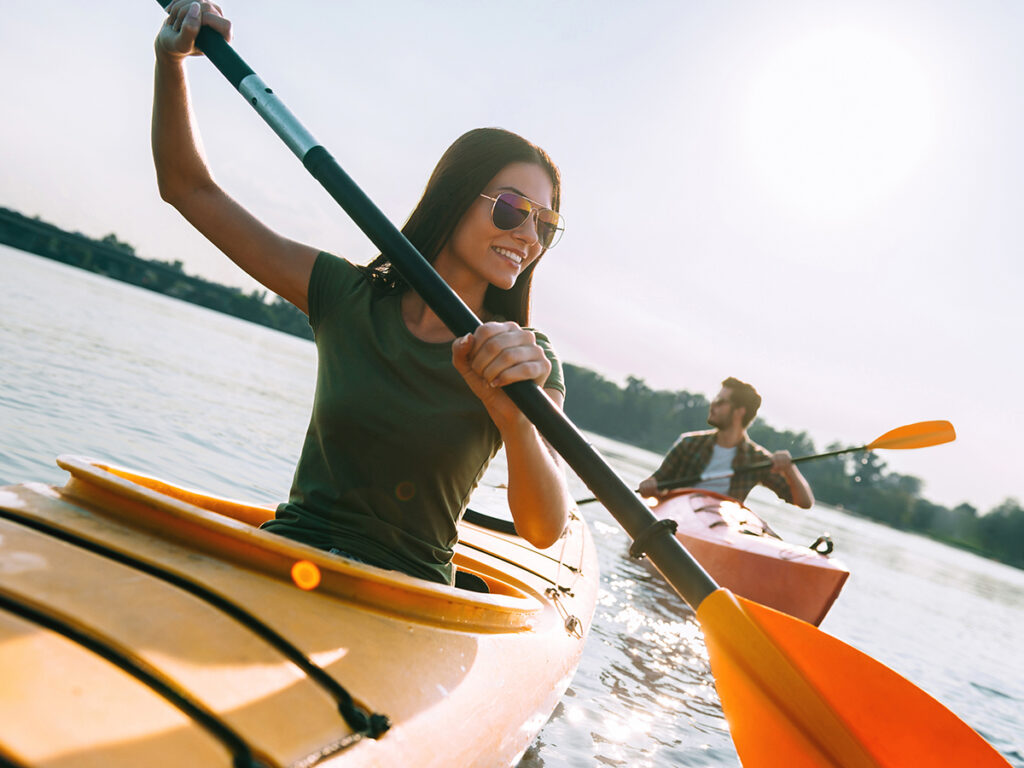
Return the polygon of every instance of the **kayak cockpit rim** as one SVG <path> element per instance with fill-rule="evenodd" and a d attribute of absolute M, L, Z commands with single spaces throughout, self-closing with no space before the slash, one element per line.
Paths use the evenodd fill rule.
<path fill-rule="evenodd" d="M 411 620 L 473 631 L 507 632 L 530 631 L 541 619 L 546 605 L 541 584 L 532 584 L 529 569 L 508 568 L 503 558 L 488 556 L 486 538 L 501 538 L 478 528 L 470 533 L 476 538 L 470 558 L 460 553 L 456 562 L 471 569 L 487 581 L 492 594 L 471 592 L 351 561 L 258 529 L 259 523 L 273 516 L 273 507 L 245 504 L 175 487 L 162 481 L 98 460 L 61 454 L 56 463 L 71 475 L 64 487 L 53 489 L 61 498 L 134 528 L 140 528 L 286 582 L 293 582 L 293 565 L 303 561 L 313 564 L 320 580 L 315 589 L 371 610 L 402 616 Z"/>

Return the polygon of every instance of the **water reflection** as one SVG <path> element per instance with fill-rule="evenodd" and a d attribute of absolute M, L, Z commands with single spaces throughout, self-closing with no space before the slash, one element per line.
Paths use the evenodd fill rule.
<path fill-rule="evenodd" d="M 715 691 L 701 629 L 693 613 L 646 562 L 628 557 L 628 537 L 598 504 L 583 507 L 597 545 L 602 573 L 602 587 L 585 655 L 569 692 L 531 749 L 524 756 L 518 768 L 586 765 L 631 766 L 725 766 L 738 764 Z"/>

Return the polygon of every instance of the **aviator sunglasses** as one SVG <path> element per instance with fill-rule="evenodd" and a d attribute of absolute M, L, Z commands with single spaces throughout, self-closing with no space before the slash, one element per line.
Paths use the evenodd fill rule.
<path fill-rule="evenodd" d="M 491 216 L 494 226 L 502 230 L 514 230 L 523 224 L 532 213 L 536 212 L 536 229 L 539 242 L 546 250 L 556 246 L 564 230 L 564 218 L 557 212 L 542 206 L 518 194 L 505 192 L 494 197 L 481 193 L 481 197 L 493 201 Z"/>

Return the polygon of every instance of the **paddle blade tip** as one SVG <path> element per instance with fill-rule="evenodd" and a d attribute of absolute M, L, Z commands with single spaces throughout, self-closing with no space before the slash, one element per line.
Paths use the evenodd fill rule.
<path fill-rule="evenodd" d="M 944 419 L 919 422 L 903 426 L 889 431 L 877 438 L 865 448 L 873 450 L 881 448 L 888 449 L 911 449 L 929 447 L 955 441 L 956 433 L 952 423 Z"/>

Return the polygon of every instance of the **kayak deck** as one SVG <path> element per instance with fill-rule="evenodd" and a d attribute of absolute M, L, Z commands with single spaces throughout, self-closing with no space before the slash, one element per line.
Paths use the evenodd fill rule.
<path fill-rule="evenodd" d="M 0 489 L 0 758 L 19 766 L 255 765 L 306 766 L 419 765 L 506 765 L 527 747 L 567 687 L 578 662 L 594 608 L 598 573 L 593 545 L 580 519 L 551 550 L 537 551 L 518 538 L 466 524 L 461 527 L 456 563 L 485 579 L 492 594 L 473 593 L 344 560 L 253 527 L 273 510 L 194 493 L 97 462 L 65 457 L 58 461 L 72 476 L 62 489 L 31 483 Z"/>
<path fill-rule="evenodd" d="M 783 541 L 751 510 L 729 497 L 705 490 L 684 489 L 658 502 L 651 510 L 657 517 L 676 521 L 676 537 L 716 582 L 736 594 L 816 625 L 820 624 L 839 594 L 850 572 L 840 561 L 809 548 Z"/>

